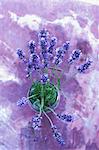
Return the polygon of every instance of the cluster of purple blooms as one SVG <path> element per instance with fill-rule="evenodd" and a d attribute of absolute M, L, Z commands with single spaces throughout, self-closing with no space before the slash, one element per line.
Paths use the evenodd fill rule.
<path fill-rule="evenodd" d="M 65 122 L 72 122 L 74 119 L 73 115 L 69 114 L 57 114 L 57 117 L 61 120 Z"/>
<path fill-rule="evenodd" d="M 37 70 L 37 71 L 43 68 L 43 69 L 47 67 L 48 69 L 50 62 L 50 58 L 53 58 L 53 62 L 55 65 L 59 65 L 62 61 L 62 60 L 66 53 L 69 49 L 70 43 L 71 42 L 67 41 L 61 46 L 63 47 L 55 48 L 55 46 L 57 43 L 57 38 L 55 36 L 51 37 L 51 39 L 49 43 L 48 42 L 48 37 L 49 33 L 46 29 L 42 29 L 39 34 L 38 36 L 39 40 L 39 44 L 41 48 L 41 52 L 42 56 L 38 56 L 36 52 L 36 45 L 35 41 L 31 40 L 32 41 L 29 41 L 28 45 L 30 53 L 29 59 L 27 60 L 23 51 L 19 48 L 17 50 L 17 54 L 20 59 L 24 61 L 27 67 L 27 77 L 31 77 L 30 76 L 33 71 L 33 70 Z M 81 50 L 79 49 L 75 49 L 72 53 L 69 59 L 68 58 L 68 63 L 72 63 L 79 58 L 81 54 Z M 91 64 L 91 62 L 92 61 L 88 60 L 83 65 L 79 66 L 78 71 L 80 73 L 84 73 L 85 70 L 88 69 Z M 56 51 L 56 55 L 54 57 L 53 52 L 54 51 Z M 42 61 L 40 63 L 40 59 L 41 57 Z"/>
<path fill-rule="evenodd" d="M 41 127 L 41 121 L 42 117 L 39 115 L 35 115 L 37 116 L 33 116 L 32 119 L 32 128 L 36 130 L 39 130 Z"/>
<path fill-rule="evenodd" d="M 56 126 L 52 126 L 51 128 L 53 133 L 53 136 L 59 144 L 64 145 L 65 143 L 64 139 L 63 139 L 61 134 L 58 130 Z"/>
<path fill-rule="evenodd" d="M 54 61 L 55 65 L 57 65 L 61 63 L 63 58 L 64 57 L 66 52 L 69 48 L 70 42 L 68 41 L 66 41 L 63 45 L 62 47 L 56 49 L 56 55 Z"/>
<path fill-rule="evenodd" d="M 48 75 L 49 74 L 44 73 L 46 74 L 43 74 L 41 78 L 41 82 L 44 84 L 49 80 Z"/>
<path fill-rule="evenodd" d="M 26 103 L 27 105 L 28 99 L 25 97 L 23 97 L 17 101 L 17 106 L 24 106 Z"/>
<path fill-rule="evenodd" d="M 78 68 L 78 72 L 80 73 L 84 73 L 89 67 L 92 63 L 92 61 L 90 60 L 86 60 L 86 62 L 79 67 Z"/>
<path fill-rule="evenodd" d="M 68 61 L 70 64 L 72 63 L 79 58 L 81 54 L 81 50 L 77 49 L 73 51 Z"/>
<path fill-rule="evenodd" d="M 20 59 L 23 60 L 23 61 L 26 65 L 27 74 L 26 77 L 30 77 L 33 71 L 37 71 L 41 73 L 41 70 L 43 70 L 41 76 L 41 80 L 42 84 L 45 84 L 49 79 L 48 73 L 46 73 L 45 74 L 44 69 L 49 68 L 51 58 L 53 61 L 54 65 L 59 65 L 62 61 L 62 60 L 66 53 L 69 49 L 70 45 L 70 43 L 71 42 L 67 41 L 61 46 L 63 47 L 55 48 L 55 47 L 57 43 L 57 39 L 55 36 L 51 37 L 50 42 L 48 42 L 48 38 L 49 34 L 47 30 L 46 29 L 42 29 L 39 33 L 38 35 L 39 41 L 39 46 L 41 47 L 41 51 L 40 55 L 37 54 L 36 49 L 36 44 L 34 40 L 29 41 L 28 46 L 30 54 L 28 60 L 26 57 L 23 51 L 19 47 L 17 50 L 17 54 Z M 60 132 L 57 130 L 56 126 L 52 125 L 51 126 L 54 138 L 62 145 L 66 144 L 65 143 Z M 42 118 L 40 113 L 32 118 L 32 126 L 34 130 L 36 130 L 40 129 L 41 125 L 41 122 Z M 62 121 L 67 122 L 72 122 L 74 119 L 72 115 L 68 114 L 57 114 L 52 110 L 56 116 L 58 118 Z M 68 58 L 68 63 L 71 64 L 80 57 L 81 53 L 81 50 L 77 49 L 73 51 L 69 59 Z M 78 67 L 78 69 L 77 69 L 79 73 L 84 73 L 86 69 L 88 69 L 92 62 L 93 61 L 87 60 L 85 63 Z M 17 104 L 18 106 L 22 106 L 28 103 L 28 98 L 24 97 L 18 101 Z M 51 121 L 48 115 L 45 113 L 50 122 L 52 122 Z M 54 55 L 55 53 L 55 57 Z M 51 111 L 51 108 L 50 109 Z"/>

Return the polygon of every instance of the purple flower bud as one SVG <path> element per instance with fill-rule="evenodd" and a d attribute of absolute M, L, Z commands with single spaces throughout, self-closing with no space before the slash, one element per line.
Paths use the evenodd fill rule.
<path fill-rule="evenodd" d="M 59 58 L 63 58 L 64 54 L 64 50 L 61 46 L 60 48 L 57 48 L 56 51 L 56 56 L 59 60 Z"/>
<path fill-rule="evenodd" d="M 64 53 L 63 48 L 60 47 L 57 51 L 57 54 L 61 54 L 60 55 Z"/>
<path fill-rule="evenodd" d="M 27 104 L 28 100 L 26 97 L 22 97 L 22 99 L 19 99 L 17 102 L 17 106 L 22 106 Z"/>
<path fill-rule="evenodd" d="M 54 47 L 57 42 L 57 38 L 56 37 L 52 37 L 50 43 L 50 45 L 48 49 L 48 52 L 52 54 Z"/>
<path fill-rule="evenodd" d="M 56 57 L 54 61 L 55 65 L 57 65 L 61 63 L 62 61 L 62 59 Z"/>
<path fill-rule="evenodd" d="M 34 54 L 31 54 L 29 59 L 32 63 L 33 61 L 33 63 L 38 61 L 39 57 L 38 55 L 33 53 Z"/>
<path fill-rule="evenodd" d="M 32 40 L 28 42 L 30 43 L 28 44 L 30 51 L 31 54 L 34 53 L 35 48 L 36 46 L 35 41 Z"/>
<path fill-rule="evenodd" d="M 33 53 L 34 54 L 31 54 L 28 62 L 27 63 L 27 70 L 26 68 L 27 74 L 26 76 L 27 78 L 30 77 L 31 72 L 32 74 L 33 69 L 36 70 L 40 68 L 39 63 L 39 56 Z"/>
<path fill-rule="evenodd" d="M 57 38 L 56 37 L 52 37 L 50 43 L 51 48 L 52 47 L 56 45 L 55 44 L 57 43 Z"/>
<path fill-rule="evenodd" d="M 48 80 L 48 74 L 43 74 L 41 77 L 41 81 L 44 85 Z"/>
<path fill-rule="evenodd" d="M 20 59 L 24 59 L 25 56 L 23 52 L 19 47 L 17 50 L 17 54 Z"/>
<path fill-rule="evenodd" d="M 40 45 L 43 51 L 45 51 L 47 47 L 47 40 L 46 39 L 42 37 L 40 40 Z"/>
<path fill-rule="evenodd" d="M 42 29 L 39 34 L 39 37 L 42 38 L 42 37 L 45 38 L 47 37 L 49 33 L 48 33 L 47 29 Z"/>
<path fill-rule="evenodd" d="M 69 48 L 70 42 L 68 41 L 66 41 L 63 45 L 64 54 Z"/>
<path fill-rule="evenodd" d="M 32 61 L 28 61 L 27 65 L 30 70 L 33 66 L 33 65 Z"/>
<path fill-rule="evenodd" d="M 35 63 L 34 66 L 34 70 L 36 70 L 40 69 L 40 66 L 39 65 Z"/>
<path fill-rule="evenodd" d="M 38 55 L 33 53 L 33 54 L 30 55 L 29 62 L 28 62 L 30 65 L 31 69 L 34 67 L 35 70 L 39 69 L 40 64 L 39 66 L 40 59 Z M 29 68 L 29 67 L 28 66 L 28 68 Z"/>
<path fill-rule="evenodd" d="M 32 61 L 29 60 L 27 63 L 27 68 L 26 69 L 27 75 L 26 76 L 27 78 L 30 77 L 31 74 L 33 69 L 33 65 Z"/>
<path fill-rule="evenodd" d="M 53 51 L 53 47 L 51 45 L 48 49 L 48 53 L 51 53 L 52 55 Z"/>

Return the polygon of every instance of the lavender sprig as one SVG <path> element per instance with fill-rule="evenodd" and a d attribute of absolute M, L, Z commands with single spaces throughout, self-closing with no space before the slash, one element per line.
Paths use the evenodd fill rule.
<path fill-rule="evenodd" d="M 63 45 L 63 49 L 65 54 L 66 52 L 66 50 L 67 52 L 70 46 L 70 41 L 66 41 Z"/>
<path fill-rule="evenodd" d="M 17 102 L 17 106 L 23 106 L 27 104 L 28 100 L 26 97 L 22 97 L 22 99 L 19 99 Z"/>
<path fill-rule="evenodd" d="M 47 46 L 47 41 L 43 36 L 40 40 L 40 45 L 43 53 L 44 51 L 45 53 Z"/>
<path fill-rule="evenodd" d="M 91 60 L 87 60 L 86 62 L 79 67 L 77 68 L 79 69 L 77 69 L 79 73 L 84 73 L 86 69 L 87 70 L 89 68 L 92 63 L 92 61 Z"/>
<path fill-rule="evenodd" d="M 49 82 L 48 74 L 46 74 L 44 73 L 41 77 L 41 81 L 44 85 L 48 80 Z"/>
<path fill-rule="evenodd" d="M 40 40 L 41 51 L 43 58 L 44 68 L 48 66 L 48 59 L 47 46 L 47 39 L 44 37 L 43 36 Z"/>
<path fill-rule="evenodd" d="M 63 45 L 62 47 L 56 49 L 56 54 L 54 62 L 56 66 L 57 65 L 61 63 L 64 56 L 66 52 L 69 48 L 69 43 L 70 45 L 69 41 L 66 41 Z"/>
<path fill-rule="evenodd" d="M 39 102 L 38 98 L 37 101 L 36 100 L 35 104 L 36 102 L 39 107 L 40 111 L 40 113 L 32 118 L 32 126 L 34 130 L 39 130 L 41 126 L 41 121 L 42 117 L 41 116 L 44 105 L 44 95 L 43 86 L 42 84 L 41 97 L 41 104 L 37 103 L 38 102 Z"/>
<path fill-rule="evenodd" d="M 61 47 L 57 49 L 56 54 L 56 56 L 59 60 L 59 58 L 63 58 L 64 52 L 63 48 Z"/>
<path fill-rule="evenodd" d="M 50 43 L 50 45 L 48 49 L 48 52 L 52 54 L 53 52 L 54 46 L 55 46 L 57 42 L 57 38 L 56 37 L 52 37 Z"/>
<path fill-rule="evenodd" d="M 31 74 L 33 69 L 33 63 L 31 59 L 29 59 L 27 63 L 27 68 L 26 69 L 27 73 L 26 77 L 30 77 Z"/>
<path fill-rule="evenodd" d="M 40 69 L 39 60 L 39 56 L 37 54 L 33 53 L 32 53 L 29 58 L 28 62 L 27 63 L 27 67 L 26 71 L 27 69 L 27 73 L 26 77 L 30 77 L 31 74 L 33 70 L 37 70 Z"/>
<path fill-rule="evenodd" d="M 43 62 L 44 68 L 48 67 L 49 63 L 48 53 L 46 51 L 42 53 L 43 57 Z"/>
<path fill-rule="evenodd" d="M 29 99 L 35 97 L 37 95 L 33 95 L 29 97 L 23 97 L 17 101 L 17 106 L 22 106 L 27 104 Z M 38 101 L 38 100 L 37 99 L 37 101 Z"/>
<path fill-rule="evenodd" d="M 59 119 L 62 121 L 67 122 L 73 122 L 74 120 L 74 116 L 70 114 L 57 114 L 52 108 L 48 107 L 45 107 L 48 109 Z"/>
<path fill-rule="evenodd" d="M 32 128 L 35 130 L 39 130 L 41 127 L 41 121 L 42 117 L 38 114 L 39 115 L 33 116 L 32 121 Z"/>
<path fill-rule="evenodd" d="M 31 40 L 30 42 L 29 40 L 28 46 L 30 50 L 30 53 L 33 54 L 35 50 L 36 45 L 35 42 L 35 41 Z"/>
<path fill-rule="evenodd" d="M 62 60 L 58 55 L 54 58 L 54 62 L 56 66 L 57 65 L 61 63 L 62 61 Z"/>
<path fill-rule="evenodd" d="M 34 69 L 35 70 L 40 69 L 40 64 L 39 66 L 40 61 L 39 60 L 39 56 L 36 54 L 32 54 L 31 58 L 32 56 L 32 61 Z"/>
<path fill-rule="evenodd" d="M 65 143 L 63 138 L 62 137 L 61 133 L 60 133 L 55 125 L 54 124 L 51 128 L 53 133 L 53 136 L 60 145 L 64 145 Z"/>
<path fill-rule="evenodd" d="M 16 52 L 19 58 L 20 59 L 24 61 L 25 62 L 26 62 L 25 55 L 26 54 L 24 54 L 22 49 L 18 48 L 16 51 L 18 52 Z"/>
<path fill-rule="evenodd" d="M 43 112 L 49 121 L 50 122 L 53 135 L 53 136 L 57 142 L 61 145 L 64 145 L 65 143 L 60 132 L 58 131 L 56 126 L 54 125 L 52 121 L 46 113 L 46 112 L 43 111 Z"/>
<path fill-rule="evenodd" d="M 44 28 L 40 31 L 39 36 L 40 38 L 44 37 L 42 38 L 47 38 L 48 34 L 49 34 L 47 29 Z"/>
<path fill-rule="evenodd" d="M 57 114 L 57 117 L 61 120 L 65 122 L 73 122 L 74 118 L 71 114 Z"/>
<path fill-rule="evenodd" d="M 51 37 L 50 46 L 54 47 L 57 42 L 57 38 L 55 37 Z"/>
<path fill-rule="evenodd" d="M 68 63 L 72 63 L 80 57 L 81 51 L 82 50 L 77 49 L 73 51 L 68 61 Z"/>

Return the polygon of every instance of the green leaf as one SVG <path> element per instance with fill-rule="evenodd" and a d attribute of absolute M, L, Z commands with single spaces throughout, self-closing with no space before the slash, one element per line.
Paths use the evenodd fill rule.
<path fill-rule="evenodd" d="M 58 78 L 57 81 L 57 86 L 60 91 L 60 78 Z"/>

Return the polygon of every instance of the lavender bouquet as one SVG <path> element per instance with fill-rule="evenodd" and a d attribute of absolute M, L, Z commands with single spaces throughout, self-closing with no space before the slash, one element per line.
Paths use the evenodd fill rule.
<path fill-rule="evenodd" d="M 32 79 L 31 78 L 33 73 L 35 72 L 40 75 L 40 79 L 34 80 L 32 81 L 31 86 L 27 92 L 27 96 L 22 98 L 17 101 L 17 105 L 20 107 L 25 105 L 28 104 L 32 109 L 36 111 L 37 114 L 32 118 L 32 126 L 33 130 L 40 130 L 41 126 L 42 118 L 42 114 L 44 114 L 49 121 L 51 126 L 53 136 L 57 141 L 59 143 L 62 145 L 66 144 L 65 143 L 60 132 L 58 130 L 56 126 L 51 119 L 48 114 L 50 112 L 54 113 L 57 118 L 65 123 L 74 121 L 74 117 L 70 114 L 58 114 L 55 112 L 55 108 L 56 108 L 59 102 L 60 98 L 60 93 L 61 87 L 60 89 L 61 81 L 61 77 L 64 71 L 58 67 L 62 62 L 62 61 L 69 49 L 70 43 L 71 42 L 67 41 L 60 47 L 56 48 L 57 43 L 57 39 L 55 36 L 51 37 L 49 33 L 46 29 L 42 29 L 38 34 L 38 46 L 37 43 L 33 40 L 29 41 L 28 45 L 29 51 L 29 58 L 26 57 L 23 51 L 19 47 L 17 50 L 17 54 L 19 58 L 23 61 L 26 66 L 26 73 L 27 71 L 26 78 Z M 68 60 L 68 64 L 70 64 L 70 65 L 79 58 L 81 54 L 81 49 L 77 49 L 72 52 L 72 53 Z M 87 60 L 86 61 L 86 62 L 77 68 L 77 72 L 82 73 L 83 73 L 88 69 L 92 62 L 93 61 Z M 55 83 L 52 77 L 52 73 L 57 81 Z M 39 55 L 37 49 L 40 49 Z M 60 72 L 60 75 L 57 74 L 57 72 Z"/>

